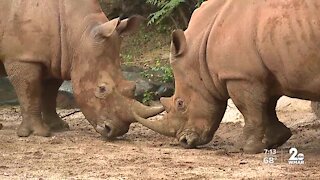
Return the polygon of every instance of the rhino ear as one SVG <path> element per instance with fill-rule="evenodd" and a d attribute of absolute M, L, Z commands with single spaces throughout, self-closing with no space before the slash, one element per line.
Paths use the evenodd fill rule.
<path fill-rule="evenodd" d="M 134 15 L 129 18 L 122 20 L 119 24 L 116 29 L 120 35 L 127 35 L 136 32 L 139 28 L 139 26 L 147 19 L 142 16 L 138 15 Z"/>
<path fill-rule="evenodd" d="M 120 19 L 118 18 L 116 18 L 112 20 L 100 25 L 99 26 L 95 28 L 94 33 L 95 31 L 95 36 L 99 35 L 100 36 L 106 37 L 110 37 L 115 31 L 120 22 Z"/>
<path fill-rule="evenodd" d="M 187 44 L 185 36 L 183 31 L 181 30 L 175 30 L 172 34 L 172 40 L 171 49 L 172 55 L 176 56 L 175 57 L 179 56 L 185 51 Z"/>

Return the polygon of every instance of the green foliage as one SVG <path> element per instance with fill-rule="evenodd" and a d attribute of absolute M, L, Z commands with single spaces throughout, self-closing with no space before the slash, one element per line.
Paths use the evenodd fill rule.
<path fill-rule="evenodd" d="M 149 69 L 151 70 L 146 70 L 140 74 L 146 78 L 151 79 L 157 79 L 164 83 L 173 82 L 174 80 L 173 72 L 171 66 L 166 64 L 164 65 L 162 65 L 160 59 L 158 59 L 157 61 L 156 59 L 156 64 Z"/>
<path fill-rule="evenodd" d="M 147 0 L 147 3 L 154 5 L 160 9 L 160 10 L 154 13 L 150 14 L 149 18 L 150 18 L 149 22 L 147 23 L 151 24 L 155 23 L 157 24 L 162 21 L 162 20 L 170 15 L 174 10 L 176 8 L 182 3 L 186 1 L 184 0 Z"/>
<path fill-rule="evenodd" d="M 172 70 L 170 66 L 164 66 L 160 69 L 162 70 L 164 74 L 162 78 L 162 81 L 165 82 L 173 82 L 173 78 L 174 79 Z"/>
<path fill-rule="evenodd" d="M 121 54 L 121 56 L 125 64 L 128 63 L 132 63 L 134 59 L 134 57 L 130 54 Z"/>
<path fill-rule="evenodd" d="M 205 1 L 207 0 L 199 0 L 197 4 L 196 3 L 196 8 L 200 7 L 201 4 Z"/>
<path fill-rule="evenodd" d="M 148 105 L 149 105 L 150 101 L 153 99 L 154 93 L 149 91 L 146 91 L 143 95 L 142 103 Z"/>
<path fill-rule="evenodd" d="M 160 81 L 163 83 L 169 83 L 174 81 L 174 78 L 172 69 L 170 65 L 166 64 L 161 64 L 161 60 L 159 59 L 157 59 L 155 65 L 153 66 L 148 70 L 141 72 L 141 75 L 148 79 L 151 79 Z M 152 101 L 154 96 L 154 92 L 146 91 L 143 95 L 142 103 L 149 105 L 150 101 Z"/>

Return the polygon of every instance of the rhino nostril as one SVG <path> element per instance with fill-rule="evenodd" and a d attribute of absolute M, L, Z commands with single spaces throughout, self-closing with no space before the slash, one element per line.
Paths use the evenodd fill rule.
<path fill-rule="evenodd" d="M 108 138 L 112 138 L 114 131 L 113 133 L 113 129 L 112 126 L 111 126 L 107 124 L 106 124 L 103 126 L 104 125 L 100 126 L 102 125 L 97 125 L 95 129 L 97 129 L 95 130 L 103 136 L 103 137 Z"/>
<path fill-rule="evenodd" d="M 111 131 L 111 127 L 109 125 L 105 125 L 105 130 L 107 133 L 108 135 Z"/>
<path fill-rule="evenodd" d="M 114 134 L 113 129 L 111 125 L 105 124 L 105 131 L 104 129 L 107 138 L 113 138 Z"/>
<path fill-rule="evenodd" d="M 196 138 L 193 137 L 191 138 L 187 136 L 184 136 L 180 138 L 179 141 L 180 145 L 185 148 L 194 148 L 196 147 L 195 143 L 196 145 Z"/>
<path fill-rule="evenodd" d="M 181 137 L 179 140 L 180 145 L 186 148 L 188 148 L 188 141 L 186 137 L 184 136 L 185 137 Z"/>

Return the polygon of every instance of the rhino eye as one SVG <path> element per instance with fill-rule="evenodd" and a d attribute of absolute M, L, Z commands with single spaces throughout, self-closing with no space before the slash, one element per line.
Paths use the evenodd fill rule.
<path fill-rule="evenodd" d="M 176 102 L 176 104 L 177 110 L 182 112 L 186 110 L 185 102 L 181 99 L 177 99 Z"/>

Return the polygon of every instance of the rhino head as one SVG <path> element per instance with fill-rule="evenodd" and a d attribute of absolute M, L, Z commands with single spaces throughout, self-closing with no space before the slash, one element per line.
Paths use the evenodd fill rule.
<path fill-rule="evenodd" d="M 175 79 L 175 92 L 173 96 L 169 98 L 161 98 L 161 102 L 165 108 L 167 113 L 162 119 L 151 121 L 145 119 L 137 114 L 135 114 L 135 118 L 143 125 L 161 134 L 168 136 L 176 137 L 182 146 L 186 148 L 191 148 L 205 144 L 211 141 L 216 130 L 218 129 L 226 108 L 226 101 L 222 101 L 214 98 L 204 84 L 205 79 L 201 76 L 199 58 L 199 46 L 202 46 L 195 41 L 193 41 L 188 43 L 183 31 L 179 30 L 172 33 L 171 54 L 170 60 Z"/>
<path fill-rule="evenodd" d="M 134 120 L 133 111 L 141 116 L 146 118 L 157 114 L 163 111 L 163 107 L 151 107 L 145 106 L 133 99 L 135 88 L 135 83 L 125 80 L 121 71 L 120 62 L 120 45 L 121 37 L 136 30 L 142 21 L 142 17 L 138 16 L 134 16 L 124 20 L 114 19 L 104 23 L 93 23 L 87 28 L 82 37 L 74 58 L 72 64 L 71 78 L 74 91 L 75 98 L 81 110 L 87 119 L 93 126 L 98 133 L 107 138 L 113 138 L 125 134 L 128 130 L 130 125 Z"/>

